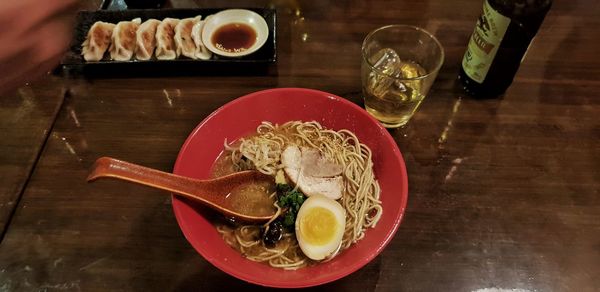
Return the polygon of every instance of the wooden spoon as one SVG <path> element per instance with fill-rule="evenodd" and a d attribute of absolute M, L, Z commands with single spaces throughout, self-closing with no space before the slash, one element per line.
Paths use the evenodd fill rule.
<path fill-rule="evenodd" d="M 176 194 L 202 203 L 225 215 L 251 223 L 263 223 L 271 219 L 276 214 L 274 209 L 273 214 L 267 215 L 247 214 L 234 204 L 232 199 L 228 197 L 237 193 L 232 190 L 260 182 L 269 182 L 274 183 L 273 177 L 264 174 L 257 171 L 244 171 L 209 180 L 199 180 L 164 172 L 108 157 L 101 157 L 95 162 L 87 179 L 88 183 L 100 178 L 111 178 L 123 180 L 151 187 L 168 191 Z M 265 193 L 266 196 L 270 195 Z"/>

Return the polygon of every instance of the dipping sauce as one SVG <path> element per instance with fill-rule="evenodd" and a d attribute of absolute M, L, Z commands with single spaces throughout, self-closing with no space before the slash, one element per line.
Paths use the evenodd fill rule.
<path fill-rule="evenodd" d="M 211 39 L 212 44 L 218 49 L 227 52 L 235 53 L 245 51 L 254 45 L 257 39 L 257 32 L 250 26 L 243 23 L 231 23 L 218 28 L 213 35 Z"/>

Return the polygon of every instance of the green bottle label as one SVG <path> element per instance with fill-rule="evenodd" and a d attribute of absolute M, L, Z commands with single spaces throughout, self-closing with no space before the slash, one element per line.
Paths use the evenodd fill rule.
<path fill-rule="evenodd" d="M 488 0 L 484 0 L 483 12 L 478 20 L 474 31 L 471 37 L 464 57 L 462 63 L 463 70 L 469 77 L 479 83 L 483 83 L 500 44 L 510 23 L 510 18 L 499 13 L 490 6 Z"/>

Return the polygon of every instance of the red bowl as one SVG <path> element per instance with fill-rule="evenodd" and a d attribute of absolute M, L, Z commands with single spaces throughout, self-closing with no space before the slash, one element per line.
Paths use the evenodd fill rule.
<path fill-rule="evenodd" d="M 239 98 L 221 107 L 200 123 L 187 139 L 180 151 L 174 169 L 175 174 L 198 178 L 208 178 L 211 166 L 223 149 L 223 140 L 232 141 L 254 132 L 257 126 L 263 121 L 281 124 L 291 120 L 317 121 L 325 127 L 336 130 L 345 129 L 353 131 L 361 142 L 369 146 L 373 153 L 375 175 L 380 184 L 383 215 L 375 228 L 368 229 L 363 239 L 328 262 L 291 271 L 271 267 L 266 264 L 254 262 L 246 259 L 224 242 L 209 219 L 205 217 L 207 210 L 177 197 L 172 198 L 173 209 L 179 225 L 188 241 L 204 258 L 221 270 L 237 278 L 260 285 L 284 288 L 305 287 L 319 285 L 339 279 L 361 268 L 378 255 L 392 239 L 401 221 L 407 201 L 408 185 L 406 170 L 402 156 L 395 142 L 388 132 L 363 109 L 347 100 L 332 94 L 315 90 L 294 88 L 280 88 L 256 92 Z"/>

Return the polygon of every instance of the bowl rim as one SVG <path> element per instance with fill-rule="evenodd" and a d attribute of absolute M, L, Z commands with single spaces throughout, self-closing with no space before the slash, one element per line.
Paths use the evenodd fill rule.
<path fill-rule="evenodd" d="M 386 129 L 374 118 L 362 108 L 350 101 L 346 99 L 330 93 L 314 89 L 300 88 L 274 88 L 254 92 L 244 95 L 226 103 L 211 113 L 196 126 L 185 141 L 180 150 L 172 172 L 176 174 L 181 166 L 181 162 L 182 155 L 193 139 L 204 125 L 214 117 L 227 108 L 234 106 L 248 99 L 252 99 L 262 95 L 267 95 L 273 92 L 282 91 L 292 91 L 310 93 L 328 98 L 335 101 L 340 102 L 352 108 L 361 114 L 367 116 L 384 136 L 383 139 L 395 146 L 392 149 L 394 156 L 400 165 L 401 181 L 401 185 L 400 196 L 405 198 L 400 203 L 399 213 L 393 215 L 393 220 L 389 229 L 384 232 L 385 236 L 382 242 L 372 249 L 368 256 L 357 261 L 339 273 L 327 279 L 308 279 L 302 282 L 288 283 L 257 279 L 240 272 L 236 269 L 223 264 L 220 260 L 207 254 L 199 244 L 195 243 L 197 241 L 188 237 L 192 233 L 182 219 L 182 209 L 176 206 L 180 204 L 187 204 L 172 195 L 172 205 L 175 216 L 179 226 L 185 238 L 204 259 L 220 270 L 234 277 L 250 283 L 268 287 L 281 288 L 302 288 L 316 286 L 332 282 L 340 279 L 360 269 L 377 257 L 393 239 L 404 216 L 408 200 L 408 176 L 405 163 L 402 155 L 393 138 Z M 265 265 L 262 263 L 252 262 L 256 264 Z"/>
<path fill-rule="evenodd" d="M 263 16 L 251 10 L 245 9 L 227 9 L 208 16 L 205 20 L 204 26 L 202 29 L 202 36 L 201 38 L 204 45 L 208 50 L 217 55 L 228 57 L 242 57 L 253 53 L 259 50 L 266 42 L 270 34 L 268 25 Z M 211 42 L 211 38 L 215 31 L 222 26 L 234 23 L 243 23 L 252 27 L 258 35 L 256 41 L 249 49 L 239 52 L 228 52 L 217 49 Z M 218 23 L 216 23 L 217 16 L 230 14 L 231 13 L 244 13 L 250 15 L 255 19 L 257 19 L 257 23 L 251 24 L 246 23 L 243 19 Z M 207 31 L 207 26 L 209 29 L 212 25 L 214 28 L 210 31 L 210 35 Z"/>

